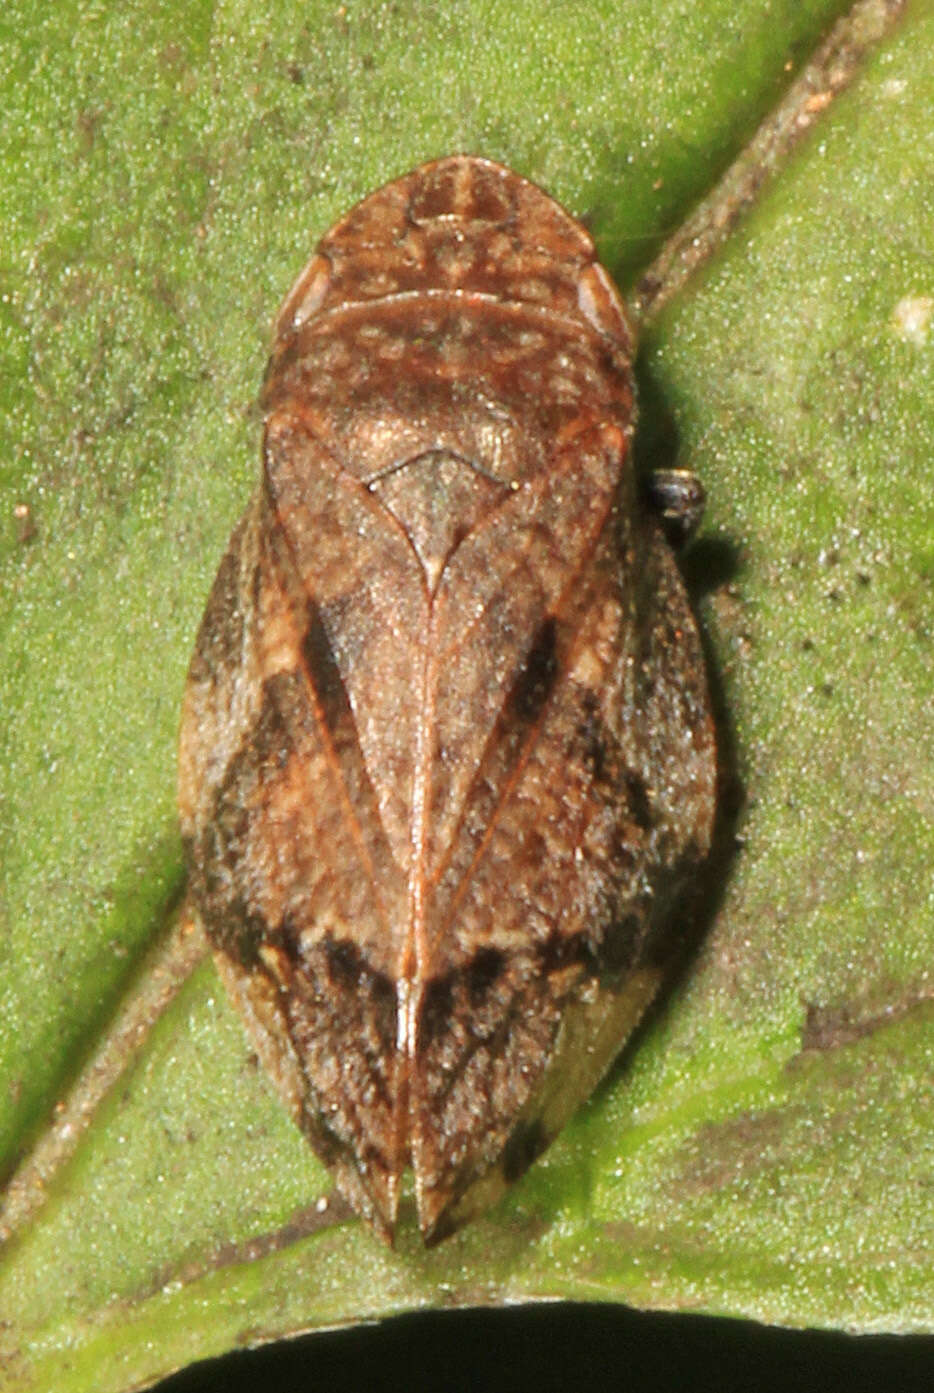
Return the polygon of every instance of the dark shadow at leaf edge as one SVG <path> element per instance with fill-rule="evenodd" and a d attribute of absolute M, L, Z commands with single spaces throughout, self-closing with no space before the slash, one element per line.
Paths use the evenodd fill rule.
<path fill-rule="evenodd" d="M 900 1393 L 927 1393 L 934 1354 L 934 1336 L 853 1336 L 836 1332 L 783 1330 L 746 1321 L 685 1314 L 634 1311 L 621 1305 L 560 1303 L 503 1310 L 471 1310 L 401 1315 L 376 1325 L 316 1333 L 261 1349 L 241 1351 L 191 1367 L 159 1384 L 157 1393 L 240 1393 L 258 1388 L 293 1393 L 313 1387 L 339 1393 L 353 1390 L 464 1393 L 525 1393 L 561 1393 L 582 1386 L 596 1393 L 633 1387 L 647 1393 L 689 1388 L 698 1393 L 786 1393 L 791 1387 L 828 1393 L 877 1393 L 878 1388 L 897 1388 Z"/>

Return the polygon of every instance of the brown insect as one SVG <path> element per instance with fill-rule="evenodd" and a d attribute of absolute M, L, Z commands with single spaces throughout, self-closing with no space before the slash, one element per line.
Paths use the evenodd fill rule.
<path fill-rule="evenodd" d="M 278 1089 L 349 1203 L 383 1236 L 393 1236 L 404 1168 L 413 1168 L 418 1219 L 425 1242 L 435 1242 L 492 1202 L 538 1155 L 600 1078 L 657 987 L 677 934 L 670 909 L 708 848 L 714 806 L 715 750 L 701 650 L 680 577 L 658 521 L 641 496 L 629 457 L 634 414 L 630 331 L 618 296 L 583 227 L 533 184 L 486 160 L 459 156 L 428 164 L 361 201 L 325 238 L 281 308 L 263 396 L 266 415 L 262 482 L 230 541 L 206 608 L 188 678 L 181 733 L 180 806 L 195 902 L 224 980 Z"/>

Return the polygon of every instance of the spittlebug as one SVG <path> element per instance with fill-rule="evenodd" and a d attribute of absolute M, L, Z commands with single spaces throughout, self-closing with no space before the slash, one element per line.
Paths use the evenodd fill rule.
<path fill-rule="evenodd" d="M 716 795 L 714 738 L 699 637 L 672 554 L 631 466 L 634 413 L 630 331 L 620 300 L 584 228 L 536 186 L 483 158 L 455 157 L 428 164 L 363 200 L 328 233 L 282 305 L 264 387 L 263 478 L 222 559 L 198 637 L 185 695 L 180 752 L 180 814 L 190 862 L 192 897 L 228 989 L 277 1088 L 349 1203 L 384 1237 L 393 1236 L 404 1169 L 413 1168 L 419 1227 L 433 1243 L 495 1200 L 550 1141 L 600 1078 L 656 989 L 679 932 L 675 902 L 708 850 Z"/>

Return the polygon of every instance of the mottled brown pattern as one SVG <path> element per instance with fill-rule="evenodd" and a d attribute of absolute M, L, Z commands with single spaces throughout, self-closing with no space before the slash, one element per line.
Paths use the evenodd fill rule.
<path fill-rule="evenodd" d="M 331 231 L 283 304 L 265 386 L 264 477 L 221 565 L 199 635 L 186 694 L 181 737 L 180 805 L 197 905 L 227 984 L 282 1095 L 351 1203 L 384 1237 L 393 1235 L 402 1171 L 414 1168 L 419 1224 L 434 1242 L 490 1203 L 530 1164 L 600 1077 L 653 993 L 678 932 L 673 904 L 709 845 L 714 806 L 714 741 L 698 636 L 670 551 L 636 487 L 628 456 L 634 413 L 628 325 L 586 231 L 534 185 L 487 161 L 460 156 L 430 164 L 365 199 Z"/>

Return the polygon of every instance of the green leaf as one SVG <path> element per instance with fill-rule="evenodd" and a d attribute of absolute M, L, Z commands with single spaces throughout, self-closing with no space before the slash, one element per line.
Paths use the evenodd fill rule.
<path fill-rule="evenodd" d="M 703 945 L 635 1047 L 548 1153 L 495 1211 L 428 1255 L 408 1229 L 391 1253 L 327 1198 L 329 1182 L 262 1078 L 209 963 L 199 968 L 148 1034 L 122 1039 L 120 1076 L 6 1248 L 0 1275 L 0 1387 L 109 1393 L 236 1344 L 417 1307 L 566 1296 L 854 1329 L 934 1329 L 932 862 L 932 648 L 934 389 L 934 14 L 918 4 L 870 55 L 854 84 L 815 118 L 716 257 L 648 328 L 641 353 L 643 458 L 697 468 L 709 491 L 705 529 L 685 560 L 710 649 L 725 765 L 724 814 Z M 505 161 L 587 216 L 605 260 L 629 286 L 739 152 L 844 6 L 827 3 L 492 4 L 157 4 L 13 3 L 0 23 L 3 70 L 0 533 L 0 779 L 0 1162 L 6 1174 L 54 1133 L 56 1109 L 130 997 L 145 989 L 184 880 L 174 812 L 174 741 L 185 668 L 210 579 L 257 471 L 258 394 L 270 316 L 319 234 L 361 194 L 431 156 L 464 148 Z"/>

